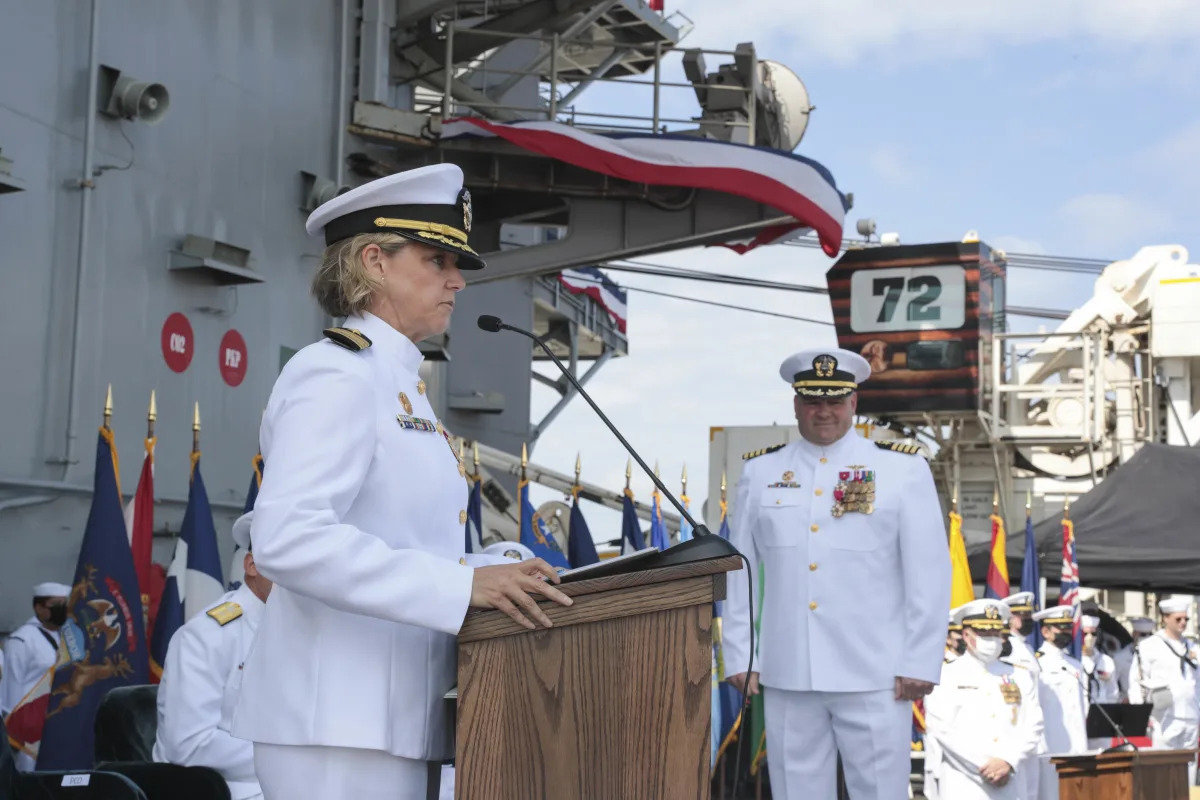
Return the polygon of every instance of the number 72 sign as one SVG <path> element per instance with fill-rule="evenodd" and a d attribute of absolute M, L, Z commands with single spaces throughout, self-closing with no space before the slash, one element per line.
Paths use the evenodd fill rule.
<path fill-rule="evenodd" d="M 850 306 L 850 327 L 853 332 L 928 330 L 951 330 L 961 328 L 965 320 L 965 273 L 961 266 L 945 265 L 856 270 L 851 277 Z"/>

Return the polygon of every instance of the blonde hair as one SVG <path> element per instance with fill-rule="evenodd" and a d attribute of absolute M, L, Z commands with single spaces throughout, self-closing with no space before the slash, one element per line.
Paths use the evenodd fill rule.
<path fill-rule="evenodd" d="M 362 251 L 371 244 L 377 245 L 388 255 L 396 253 L 408 244 L 408 239 L 393 233 L 365 233 L 356 235 L 326 247 L 321 264 L 312 281 L 312 293 L 323 311 L 333 317 L 345 317 L 362 311 L 380 284 L 380 280 L 369 274 L 362 261 Z"/>

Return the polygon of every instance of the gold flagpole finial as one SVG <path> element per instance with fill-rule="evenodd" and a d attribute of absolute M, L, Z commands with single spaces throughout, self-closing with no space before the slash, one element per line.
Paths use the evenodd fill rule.
<path fill-rule="evenodd" d="M 625 475 L 626 479 L 626 488 L 627 492 L 630 488 L 630 486 L 632 471 L 632 463 L 631 459 L 627 459 L 627 466 Z"/>
<path fill-rule="evenodd" d="M 111 384 L 108 384 L 105 403 L 103 413 L 103 427 L 108 428 L 113 411 L 113 397 Z"/>
<path fill-rule="evenodd" d="M 1027 518 L 1031 517 L 1031 490 L 1027 490 L 1027 497 L 1025 507 Z"/>
<path fill-rule="evenodd" d="M 655 477 L 660 477 L 659 463 L 656 459 L 655 465 L 654 472 Z"/>
<path fill-rule="evenodd" d="M 199 450 L 199 434 L 201 429 L 201 425 L 198 402 L 196 402 L 194 406 L 194 416 L 192 428 L 193 432 L 193 450 L 194 452 Z"/>
<path fill-rule="evenodd" d="M 464 462 L 465 456 L 465 439 L 460 439 L 459 441 L 458 454 L 460 462 Z"/>
<path fill-rule="evenodd" d="M 998 509 L 998 488 L 994 490 L 993 501 L 993 514 L 997 513 Z"/>
<path fill-rule="evenodd" d="M 951 513 L 957 513 L 957 494 L 953 494 L 951 502 Z"/>
<path fill-rule="evenodd" d="M 522 443 L 521 464 L 523 474 L 528 462 L 528 458 L 527 447 L 526 443 Z"/>
<path fill-rule="evenodd" d="M 683 494 L 686 495 L 687 491 L 687 479 L 688 481 L 686 463 L 684 463 L 682 471 L 681 479 Z"/>
<path fill-rule="evenodd" d="M 147 419 L 148 425 L 148 429 L 147 438 L 153 438 L 156 420 L 157 419 L 156 396 L 154 389 L 152 390 L 150 400 Z"/>
<path fill-rule="evenodd" d="M 575 464 L 575 485 L 579 486 L 580 482 L 581 468 L 581 454 L 577 451 L 577 456 Z"/>
<path fill-rule="evenodd" d="M 480 464 L 478 441 L 473 441 L 473 457 L 475 474 L 479 475 Z"/>
<path fill-rule="evenodd" d="M 1064 518 L 1069 518 L 1070 503 L 1070 499 L 1069 495 L 1064 495 L 1064 507 L 1063 512 Z"/>
<path fill-rule="evenodd" d="M 727 484 L 726 473 L 723 471 L 722 473 L 720 486 L 721 498 L 722 501 L 726 500 Z"/>

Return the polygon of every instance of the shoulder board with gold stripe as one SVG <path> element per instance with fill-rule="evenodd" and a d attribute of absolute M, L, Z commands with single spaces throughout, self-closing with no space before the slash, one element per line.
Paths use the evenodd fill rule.
<path fill-rule="evenodd" d="M 207 611 L 207 615 L 223 626 L 233 621 L 242 616 L 243 611 L 240 605 L 235 602 L 230 601 L 221 604 Z"/>
<path fill-rule="evenodd" d="M 875 441 L 875 445 L 881 449 L 912 455 L 916 455 L 920 453 L 920 448 L 916 445 L 890 441 Z"/>
<path fill-rule="evenodd" d="M 372 345 L 372 341 L 358 330 L 336 327 L 323 330 L 324 335 L 333 342 L 351 351 L 358 352 L 368 348 Z"/>
<path fill-rule="evenodd" d="M 768 454 L 779 450 L 786 446 L 786 443 L 744 453 L 742 457 L 744 461 L 747 461 L 762 455 Z"/>

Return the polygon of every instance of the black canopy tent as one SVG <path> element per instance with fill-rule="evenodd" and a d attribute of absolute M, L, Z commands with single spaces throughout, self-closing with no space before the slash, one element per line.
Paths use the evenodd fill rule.
<path fill-rule="evenodd" d="M 1159 444 L 1146 444 L 1128 461 L 1070 507 L 1070 518 L 1074 521 L 1077 559 L 1082 586 L 1097 588 L 1200 594 L 1200 449 Z M 1062 513 L 1036 523 L 1034 530 L 1040 575 L 1055 584 L 1059 579 L 1062 561 Z M 1025 546 L 1024 528 L 1019 517 L 1007 533 L 1008 570 L 1012 587 L 1019 586 Z M 986 542 L 967 547 L 972 577 L 980 580 L 986 575 L 990 548 Z"/>

